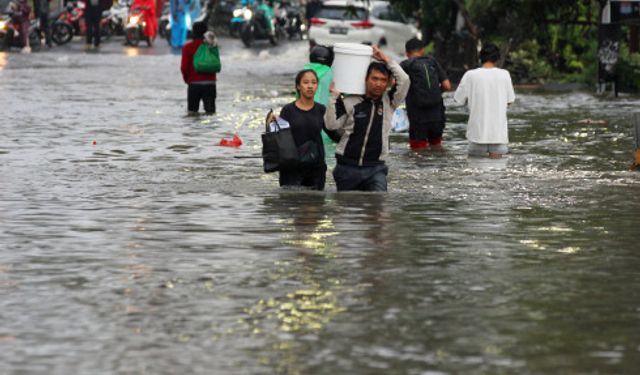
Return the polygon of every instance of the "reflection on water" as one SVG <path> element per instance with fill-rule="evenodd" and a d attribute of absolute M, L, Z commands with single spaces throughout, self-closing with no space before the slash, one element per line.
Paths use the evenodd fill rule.
<path fill-rule="evenodd" d="M 306 62 L 304 43 L 280 47 L 270 53 L 241 48 L 238 41 L 222 39 L 226 67 L 218 83 L 218 115 L 186 117 L 186 91 L 179 72 L 179 58 L 156 46 L 137 56 L 107 45 L 104 54 L 87 54 L 71 49 L 31 55 L 0 54 L 0 102 L 9 110 L 0 132 L 0 302 L 0 360 L 6 373 L 247 373 L 256 374 L 367 373 L 440 374 L 481 373 L 590 373 L 631 374 L 637 372 L 640 340 L 632 328 L 639 324 L 637 297 L 640 263 L 637 253 L 638 174 L 627 171 L 634 146 L 629 116 L 638 106 L 638 98 L 629 95 L 615 101 L 585 93 L 518 92 L 520 100 L 510 109 L 511 154 L 499 160 L 466 157 L 465 109 L 452 106 L 450 94 L 444 151 L 409 152 L 405 133 L 392 135 L 388 194 L 337 193 L 330 177 L 327 192 L 280 191 L 276 174 L 262 174 L 259 137 L 266 111 L 292 101 L 292 75 Z M 241 149 L 217 147 L 220 139 L 237 134 L 244 140 Z"/>

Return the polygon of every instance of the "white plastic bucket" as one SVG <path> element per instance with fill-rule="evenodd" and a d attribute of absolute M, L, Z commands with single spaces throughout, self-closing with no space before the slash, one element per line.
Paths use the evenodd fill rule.
<path fill-rule="evenodd" d="M 336 43 L 334 46 L 334 52 L 335 56 L 332 68 L 334 75 L 335 88 L 342 93 L 349 94 L 365 94 L 366 90 L 365 82 L 367 69 L 371 61 L 371 57 L 373 53 L 372 47 L 367 45 L 351 43 Z"/>

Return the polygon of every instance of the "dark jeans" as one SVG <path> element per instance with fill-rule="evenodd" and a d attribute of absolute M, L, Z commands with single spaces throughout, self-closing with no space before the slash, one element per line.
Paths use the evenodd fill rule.
<path fill-rule="evenodd" d="M 98 10 L 88 9 L 85 14 L 86 32 L 86 44 L 94 44 L 97 48 L 100 44 L 100 40 L 101 36 L 100 27 L 101 12 Z"/>
<path fill-rule="evenodd" d="M 216 113 L 216 108 L 215 104 L 216 96 L 216 83 L 206 84 L 192 84 L 194 83 L 188 85 L 188 94 L 187 92 L 188 108 L 188 112 L 198 112 L 201 99 L 203 101 L 204 107 L 206 113 Z"/>
<path fill-rule="evenodd" d="M 308 187 L 314 190 L 324 190 L 326 179 L 327 166 L 324 163 L 315 168 L 308 168 L 296 170 L 280 171 L 279 176 L 279 180 L 280 186 L 299 186 Z"/>
<path fill-rule="evenodd" d="M 387 181 L 388 167 L 384 164 L 372 166 L 354 166 L 343 164 L 337 164 L 333 171 L 333 175 L 335 180 L 338 191 L 350 191 L 387 192 Z"/>
<path fill-rule="evenodd" d="M 40 16 L 40 27 L 41 29 L 44 34 L 45 42 L 46 46 L 51 47 L 52 45 L 51 33 L 51 29 L 49 25 L 49 20 L 48 15 L 43 15 L 45 16 Z"/>

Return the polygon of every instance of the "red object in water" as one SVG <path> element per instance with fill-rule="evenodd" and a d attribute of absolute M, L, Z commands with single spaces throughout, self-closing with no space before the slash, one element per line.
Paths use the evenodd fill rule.
<path fill-rule="evenodd" d="M 96 140 L 93 140 L 92 144 L 95 145 L 97 144 Z"/>
<path fill-rule="evenodd" d="M 240 147 L 242 144 L 242 140 L 236 135 L 234 135 L 232 139 L 228 140 L 224 138 L 222 138 L 219 144 L 220 146 L 231 147 Z"/>

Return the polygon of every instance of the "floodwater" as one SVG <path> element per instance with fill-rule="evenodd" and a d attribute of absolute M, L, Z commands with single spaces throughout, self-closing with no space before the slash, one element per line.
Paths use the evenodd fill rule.
<path fill-rule="evenodd" d="M 186 117 L 186 89 L 178 71 L 180 59 L 159 44 L 153 49 L 129 49 L 113 41 L 99 55 L 81 52 L 81 43 L 32 55 L 0 54 L 0 100 L 3 117 L 0 128 L 0 374 L 636 374 L 640 372 L 640 174 L 627 171 L 634 149 L 630 116 L 640 106 L 640 97 L 602 98 L 587 92 L 541 92 L 517 90 L 518 100 L 510 110 L 511 155 L 502 160 L 468 159 L 465 154 L 465 109 L 450 105 L 444 152 L 409 153 L 405 134 L 392 135 L 389 194 L 337 193 L 331 177 L 324 193 L 279 190 L 276 176 L 262 173 L 259 153 L 263 118 L 269 108 L 277 109 L 293 99 L 293 75 L 306 61 L 303 41 L 275 48 L 243 49 L 237 40 L 224 39 L 222 43 L 223 71 L 219 78 L 217 116 Z M 238 150 L 216 145 L 236 132 L 245 142 Z"/>

